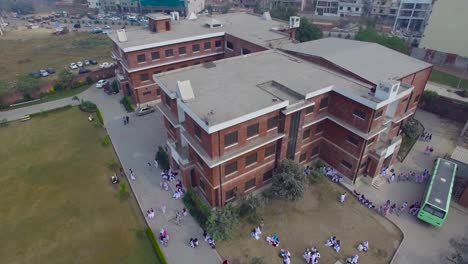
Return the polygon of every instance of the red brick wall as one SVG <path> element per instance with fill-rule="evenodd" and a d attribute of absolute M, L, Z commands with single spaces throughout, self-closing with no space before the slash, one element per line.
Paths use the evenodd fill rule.
<path fill-rule="evenodd" d="M 205 151 L 209 156 L 214 157 L 219 155 L 218 144 L 219 140 L 218 139 L 218 133 L 216 133 L 208 134 L 204 129 L 200 127 L 201 134 L 201 138 L 198 138 L 195 134 L 195 127 L 199 127 L 199 126 L 190 116 L 185 113 L 185 122 L 184 127 L 187 131 L 192 137 L 195 141 L 198 141 Z"/>
<path fill-rule="evenodd" d="M 228 34 L 225 35 L 225 40 L 230 42 L 234 45 L 234 49 L 232 50 L 231 50 L 227 48 L 225 49 L 226 53 L 226 55 L 225 53 L 226 58 L 241 55 L 241 49 L 243 48 L 248 49 L 251 53 L 268 50 L 265 48 L 257 45 Z"/>
<path fill-rule="evenodd" d="M 328 108 L 328 112 L 337 117 L 341 120 L 364 132 L 368 132 L 369 131 L 373 110 L 359 103 L 354 101 L 332 91 L 330 100 L 330 104 Z M 361 119 L 361 118 L 354 115 L 353 111 L 357 109 L 363 111 L 366 115 L 365 119 Z"/>
<path fill-rule="evenodd" d="M 149 19 L 149 29 L 154 32 L 159 32 L 170 31 L 171 29 L 171 20 L 169 19 L 163 19 L 159 20 Z"/>
<path fill-rule="evenodd" d="M 376 110 L 373 110 L 373 112 L 372 117 L 374 118 L 371 124 L 370 131 L 379 127 L 381 127 L 384 120 L 385 113 L 387 109 L 387 105 Z M 377 118 L 375 118 L 376 113 L 381 112 L 379 111 L 383 111 L 381 116 Z"/>
<path fill-rule="evenodd" d="M 356 169 L 358 165 L 358 160 L 342 151 L 334 144 L 332 144 L 328 141 L 324 140 L 321 143 L 320 158 L 322 159 L 336 169 L 345 176 L 349 178 L 349 179 L 353 179 L 354 174 Z M 343 159 L 352 165 L 351 169 L 345 168 L 341 163 Z"/>
<path fill-rule="evenodd" d="M 329 120 L 324 121 L 325 126 L 323 136 L 330 141 L 339 146 L 351 154 L 358 157 L 362 153 L 362 149 L 365 145 L 365 140 L 351 132 Z M 357 139 L 358 143 L 359 144 L 355 145 L 348 140 L 348 136 L 352 136 L 353 138 Z"/>
<path fill-rule="evenodd" d="M 411 108 L 417 107 L 418 103 L 421 98 L 423 91 L 424 93 L 425 86 L 432 71 L 432 65 L 431 67 L 415 73 L 413 79 L 414 80 L 410 83 L 414 86 L 414 90 L 411 96 L 411 98 L 409 104 L 408 109 L 413 109 Z M 409 78 L 410 77 L 406 77 L 402 79 Z"/>

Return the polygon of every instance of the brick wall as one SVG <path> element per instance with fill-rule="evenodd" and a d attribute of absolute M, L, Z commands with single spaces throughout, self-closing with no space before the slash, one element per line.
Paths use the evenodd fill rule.
<path fill-rule="evenodd" d="M 344 122 L 349 124 L 365 133 L 369 131 L 373 110 L 359 103 L 354 101 L 332 91 L 330 100 L 330 104 L 327 111 Z M 353 114 L 354 110 L 359 110 L 366 114 L 364 119 L 363 119 Z"/>
<path fill-rule="evenodd" d="M 414 89 L 410 99 L 408 109 L 411 109 L 417 107 L 418 103 L 423 92 L 424 92 L 425 86 L 432 71 L 432 65 L 431 67 L 415 73 L 411 75 L 413 76 L 408 76 L 402 79 L 408 80 L 412 77 L 412 81 L 410 84 L 414 86 Z"/>
<path fill-rule="evenodd" d="M 242 48 L 249 50 L 250 52 L 251 53 L 268 50 L 265 48 L 247 41 L 241 39 L 231 35 L 227 34 L 225 36 L 226 46 L 226 50 L 225 48 L 226 53 L 225 56 L 226 58 L 231 57 L 242 55 Z M 233 47 L 233 49 L 231 49 L 227 48 L 228 42 L 232 43 Z"/>

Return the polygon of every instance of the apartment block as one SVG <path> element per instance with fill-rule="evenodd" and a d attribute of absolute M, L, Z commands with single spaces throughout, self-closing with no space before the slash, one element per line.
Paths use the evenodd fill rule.
<path fill-rule="evenodd" d="M 235 13 L 206 17 L 181 19 L 178 12 L 172 12 L 170 16 L 162 13 L 148 14 L 149 24 L 148 29 L 131 30 L 127 31 L 121 30 L 107 34 L 113 42 L 113 49 L 112 54 L 117 66 L 116 73 L 120 88 L 127 94 L 131 96 L 138 105 L 145 104 L 156 104 L 161 98 L 161 91 L 153 80 L 152 75 L 181 68 L 222 59 L 261 51 L 282 46 L 290 43 L 296 29 L 299 25 L 299 17 L 292 17 L 290 24 L 273 20 L 268 14 L 260 16 L 244 13 Z"/>
<path fill-rule="evenodd" d="M 196 187 L 212 206 L 222 206 L 241 194 L 250 192 L 270 183 L 274 170 L 282 159 L 291 159 L 305 165 L 315 159 L 320 158 L 335 168 L 353 184 L 361 176 L 371 179 L 377 175 L 381 169 L 394 163 L 401 143 L 400 128 L 403 121 L 413 115 L 432 69 L 431 65 L 375 44 L 341 39 L 328 38 L 299 44 L 289 44 L 280 49 L 262 51 L 242 56 L 233 57 L 153 75 L 153 79 L 161 89 L 162 101 L 157 105 L 162 113 L 167 133 L 167 144 L 172 166 L 181 170 L 184 185 Z"/>
<path fill-rule="evenodd" d="M 96 7 L 101 8 L 106 11 L 123 12 L 139 12 L 139 1 L 137 0 L 101 0 L 97 2 L 99 2 L 99 6 Z"/>
<path fill-rule="evenodd" d="M 364 10 L 364 4 L 362 0 L 316 0 L 315 7 L 315 15 L 324 16 L 335 16 L 342 17 L 351 18 L 355 17 L 356 18 L 361 16 Z"/>

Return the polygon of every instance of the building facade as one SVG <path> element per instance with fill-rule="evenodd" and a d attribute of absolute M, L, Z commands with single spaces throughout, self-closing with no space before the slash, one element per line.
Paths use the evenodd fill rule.
<path fill-rule="evenodd" d="M 121 13 L 122 12 L 132 12 L 134 13 L 139 12 L 139 1 L 137 0 L 99 0 L 100 5 L 99 8 L 101 8 L 105 11 L 110 12 L 108 11 Z"/>
<path fill-rule="evenodd" d="M 109 33 L 110 38 L 114 41 L 112 54 L 117 66 L 116 73 L 120 88 L 138 104 L 156 104 L 161 98 L 161 92 L 157 85 L 151 75 L 230 57 L 267 50 L 290 42 L 291 37 L 289 32 L 299 25 L 288 26 L 284 23 L 245 13 L 235 13 L 209 17 L 205 17 L 193 20 L 181 19 L 174 11 L 170 16 L 163 14 L 148 14 L 149 22 L 148 30 L 124 31 Z"/>
<path fill-rule="evenodd" d="M 315 15 L 324 16 L 335 16 L 349 18 L 356 18 L 360 17 L 363 13 L 364 9 L 364 4 L 362 0 L 316 0 L 315 7 Z"/>
<path fill-rule="evenodd" d="M 102 1 L 98 0 L 89 0 L 87 1 L 88 5 L 88 8 L 95 9 L 97 9 L 101 8 L 101 4 L 100 2 Z"/>
<path fill-rule="evenodd" d="M 370 180 L 384 168 L 394 163 L 401 143 L 400 128 L 403 121 L 413 115 L 432 68 L 430 65 L 374 44 L 367 46 L 355 41 L 335 39 L 324 39 L 305 43 L 287 45 L 281 50 L 268 50 L 234 58 L 220 60 L 170 72 L 156 74 L 152 76 L 162 90 L 162 102 L 157 105 L 164 117 L 164 122 L 167 132 L 167 144 L 173 167 L 181 171 L 184 186 L 196 186 L 212 206 L 221 206 L 234 199 L 237 195 L 250 192 L 270 182 L 274 170 L 283 159 L 291 159 L 305 165 L 315 159 L 319 158 L 335 168 L 352 183 L 365 174 Z M 387 59 L 387 65 L 382 69 L 372 70 L 375 60 Z M 333 54 L 340 47 L 348 56 L 338 54 L 339 59 Z M 362 53 L 372 53 L 367 57 L 361 57 Z M 354 59 L 362 60 L 353 64 Z"/>

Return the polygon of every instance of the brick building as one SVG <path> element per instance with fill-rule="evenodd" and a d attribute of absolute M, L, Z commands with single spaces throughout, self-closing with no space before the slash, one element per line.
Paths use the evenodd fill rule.
<path fill-rule="evenodd" d="M 141 29 L 129 31 L 120 30 L 109 34 L 113 42 L 113 49 L 112 53 L 117 65 L 116 74 L 120 86 L 126 94 L 130 94 L 137 104 L 153 104 L 160 100 L 161 93 L 152 78 L 154 74 L 244 54 L 252 53 L 282 46 L 291 42 L 290 37 L 299 24 L 297 16 L 296 24 L 292 23 L 289 24 L 273 20 L 269 15 L 264 17 L 243 13 L 235 13 L 191 19 L 181 19 L 175 11 L 170 16 L 163 14 L 148 14 L 149 24 L 148 29 Z"/>
<path fill-rule="evenodd" d="M 425 63 L 375 44 L 331 38 L 298 44 L 287 45 L 281 50 L 268 50 L 247 55 L 215 61 L 164 73 L 156 74 L 152 77 L 162 90 L 162 102 L 157 105 L 163 114 L 168 138 L 167 143 L 173 167 L 181 169 L 184 186 L 197 186 L 212 206 L 221 206 L 233 199 L 237 194 L 249 192 L 270 182 L 273 170 L 281 160 L 288 158 L 305 164 L 317 158 L 324 160 L 352 182 L 362 175 L 376 176 L 383 166 L 389 166 L 394 163 L 401 142 L 400 127 L 403 120 L 413 115 L 419 99 L 432 68 L 430 64 Z"/>

